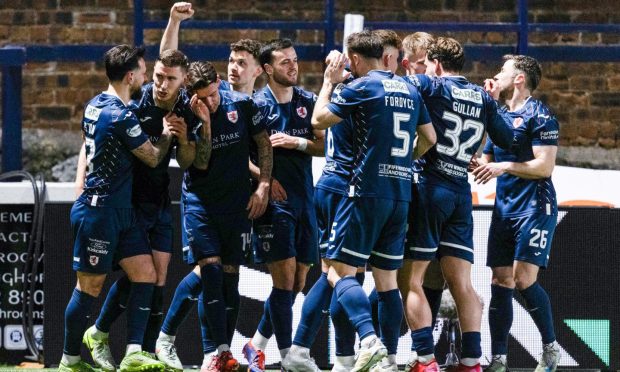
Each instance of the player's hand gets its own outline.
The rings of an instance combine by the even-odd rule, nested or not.
[[[272,147],[276,148],[277,147],[289,149],[296,149],[299,143],[298,137],[288,135],[284,133],[275,133],[269,137],[271,142]]]
[[[170,123],[166,116],[163,119],[163,129],[161,135],[163,137],[168,137],[172,135],[170,128]]]
[[[480,164],[478,161],[478,159],[475,154],[471,159],[468,165],[467,171],[469,172],[473,172]]]
[[[260,183],[256,190],[251,196],[248,204],[246,208],[249,212],[248,217],[250,219],[255,219],[263,215],[266,210],[268,204],[269,196],[269,183]]]
[[[484,88],[495,100],[499,100],[500,92],[499,85],[496,80],[492,79],[485,79],[484,82]]]
[[[188,142],[187,135],[187,125],[184,120],[184,118],[180,117],[173,113],[170,113],[163,119],[167,121],[171,134],[177,137],[178,143],[185,146]]]
[[[500,176],[506,172],[502,163],[490,162],[479,166],[474,169],[472,173],[474,177],[474,181],[479,184],[485,184],[492,179]]]
[[[286,192],[280,183],[274,178],[271,180],[270,199],[276,202],[281,202],[286,200],[287,196]]]
[[[333,58],[330,61],[325,70],[324,75],[324,80],[329,82],[332,84],[337,84],[343,82],[351,74],[344,70],[348,60],[345,55],[341,54],[337,55],[334,54]]]
[[[336,58],[343,54],[340,51],[336,50],[331,50],[325,60],[325,64],[328,65]]]
[[[190,100],[190,105],[191,109],[196,116],[204,123],[210,123],[210,113],[208,107],[202,100],[201,101],[195,93]]]
[[[171,7],[170,14],[170,18],[175,21],[180,22],[187,19],[191,18],[195,12],[193,8],[191,3],[187,2],[177,2]]]

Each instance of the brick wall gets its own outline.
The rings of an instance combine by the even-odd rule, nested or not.
[[[108,44],[133,43],[133,0],[23,0],[18,2],[0,1],[0,46],[8,44]],[[544,78],[537,94],[556,111],[562,126],[562,145],[620,148],[620,66],[612,63],[543,63]],[[78,131],[84,103],[107,86],[105,76],[100,62],[80,63],[49,62],[45,63],[30,63],[25,67],[23,89],[24,105],[23,110],[24,126],[28,128]],[[515,0],[336,0],[337,19],[342,19],[343,12],[363,13],[368,21],[442,21],[511,22],[516,20]],[[323,14],[323,1],[195,0],[196,19],[223,20],[320,20]],[[530,0],[530,22],[581,22],[620,23],[620,11],[616,0],[599,0],[592,2],[573,0]],[[320,43],[324,39],[320,31],[279,32],[275,30],[182,30],[183,43],[215,42],[226,43],[245,37],[267,39],[278,36],[290,37],[301,43]],[[620,42],[619,34],[552,34],[532,33],[530,43],[564,45],[598,44],[616,44]],[[464,32],[450,34],[463,43],[516,43],[516,35],[491,32]],[[500,61],[469,61],[464,72],[475,83],[493,75],[500,65]],[[322,64],[304,61],[300,66],[302,85],[317,92],[320,87]],[[167,20],[171,0],[145,0],[145,19],[150,20]],[[146,30],[145,37],[146,44],[157,44],[163,30]],[[225,74],[225,62],[215,64],[221,73]]]

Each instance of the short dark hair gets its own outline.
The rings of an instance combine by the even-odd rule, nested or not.
[[[184,73],[188,71],[189,65],[189,61],[186,55],[180,51],[172,49],[168,49],[160,53],[160,54],[156,60],[160,62],[166,67],[181,67]]]
[[[199,90],[207,87],[211,84],[217,82],[218,76],[214,66],[211,62],[192,62],[189,67],[187,77],[187,83],[186,87],[189,93],[192,94]]]
[[[433,37],[431,34],[424,32],[416,32],[406,36],[402,41],[403,47],[404,52],[407,57],[417,54],[423,50],[425,54],[429,46],[433,41]]]
[[[523,72],[526,77],[526,85],[532,93],[538,86],[542,77],[542,70],[541,66],[538,61],[534,58],[529,56],[523,55],[513,55],[509,54],[503,56],[504,63],[509,60],[513,60],[515,69]]]
[[[403,44],[401,39],[395,31],[386,29],[380,29],[371,31],[378,36],[382,41],[383,47],[391,46],[399,50],[402,49]]]
[[[438,37],[428,46],[427,55],[428,59],[431,60],[437,59],[442,65],[445,70],[453,72],[459,72],[462,70],[465,60],[464,50],[459,42],[453,38],[445,37]]]
[[[139,68],[139,60],[144,58],[145,50],[143,47],[136,47],[124,44],[113,47],[104,53],[104,60],[106,71],[106,75],[111,82],[117,82],[122,80],[126,74],[126,73]]]
[[[262,46],[260,50],[259,61],[261,66],[264,66],[266,64],[271,64],[273,60],[272,52],[293,47],[293,43],[290,39],[286,38],[282,38],[280,39],[273,39],[267,42]]]
[[[256,40],[252,39],[241,39],[236,42],[230,44],[230,50],[236,52],[241,51],[245,51],[252,55],[258,63],[261,50],[262,43]]]
[[[366,30],[350,34],[347,39],[347,47],[349,51],[359,54],[366,58],[382,59],[383,53],[383,43],[381,38],[374,32]]]

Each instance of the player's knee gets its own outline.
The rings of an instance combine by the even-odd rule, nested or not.
[[[515,280],[511,277],[495,277],[495,275],[492,279],[492,285],[501,286],[501,287],[510,288],[515,288]]]
[[[223,265],[223,271],[224,273],[233,274],[238,274],[239,272],[239,266],[237,265]]]
[[[218,256],[214,257],[210,257],[202,259],[198,261],[199,270],[200,272],[200,268],[205,266],[208,265],[221,265],[221,261],[220,257],[216,257]]]
[[[296,278],[293,288],[293,291],[297,293],[303,291],[304,288],[306,283],[306,279],[304,275],[303,277],[300,277]]]
[[[536,281],[536,277],[532,278],[527,275],[522,275],[516,274],[514,280],[514,285],[517,289],[518,290],[523,290],[529,287],[535,283]]]
[[[130,281],[133,282],[144,283],[148,283],[155,284],[157,280],[157,274],[155,269],[152,263],[148,264],[145,262],[139,269],[131,270],[126,271]]]

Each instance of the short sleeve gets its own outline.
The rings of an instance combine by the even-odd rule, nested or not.
[[[356,108],[367,99],[366,89],[364,89],[365,83],[362,79],[358,79],[347,85],[340,84],[335,88],[330,101],[326,107],[334,114],[343,119],[349,116],[353,111]]]
[[[558,146],[559,134],[559,125],[555,117],[548,113],[540,113],[531,119],[532,143],[533,146],[543,146],[545,145]]]
[[[119,116],[113,127],[115,134],[119,136],[124,145],[131,151],[137,148],[149,140],[147,135],[143,132],[138,119],[134,112],[130,110],[124,110]]]

